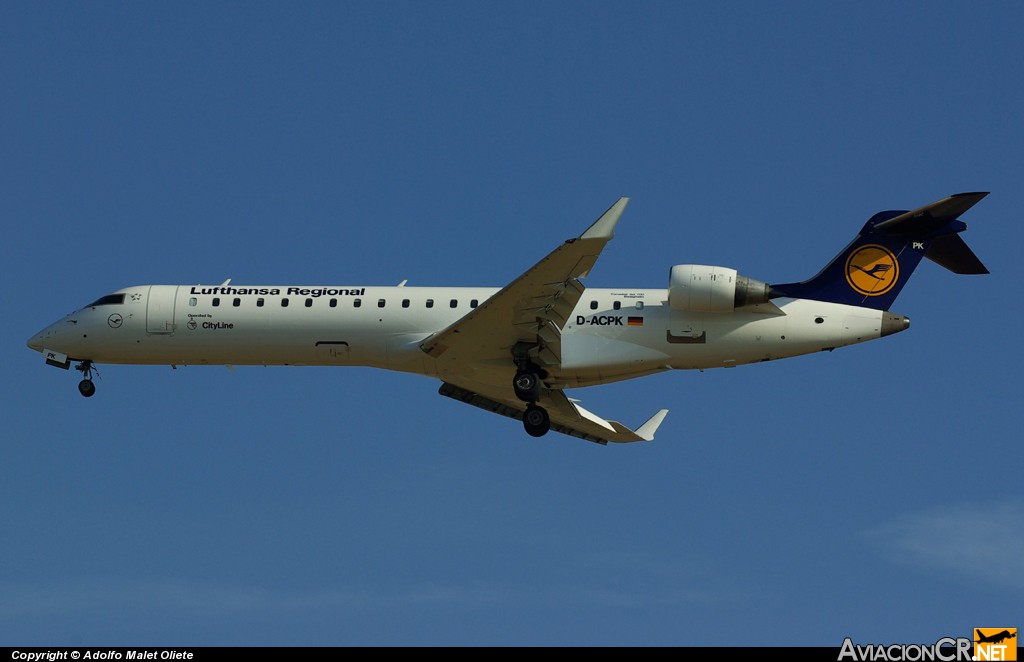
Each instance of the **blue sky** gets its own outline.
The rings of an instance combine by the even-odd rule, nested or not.
[[[1024,626],[1024,498],[1020,486],[1019,198],[1024,152],[1024,52],[1020,3],[672,3],[313,2],[307,3],[5,3],[0,6],[0,208],[6,231],[0,246],[11,321],[3,326],[5,420],[0,493],[0,644],[279,644],[689,645],[750,644],[928,643],[983,627]],[[958,191],[993,191],[967,215],[967,240],[993,275],[961,278],[925,262],[892,308],[914,320],[909,332],[836,352],[731,370],[674,373],[572,392],[591,410],[636,426],[662,406],[671,410],[654,444],[601,447],[556,434],[533,440],[516,423],[440,397],[431,379],[364,369],[101,366],[96,398],[80,398],[73,375],[49,368],[24,342],[49,322],[115,289],[144,283],[263,283],[358,285],[504,285],[626,194],[633,199],[587,285],[664,287],[673,263],[721,264],[768,283],[799,280],[817,272],[876,210],[914,208]]]

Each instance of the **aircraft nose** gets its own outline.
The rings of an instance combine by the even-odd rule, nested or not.
[[[27,342],[27,346],[32,349],[41,352],[48,348],[55,349],[54,344],[62,344],[61,339],[67,340],[61,333],[67,320],[61,320],[46,327],[30,338]]]
[[[33,336],[27,341],[27,345],[29,348],[39,352],[43,351],[44,347],[45,332],[39,332]]]
[[[49,334],[45,332],[48,329],[44,329],[32,337],[31,337],[27,343],[30,349],[34,349],[37,351],[43,351],[43,343]]]

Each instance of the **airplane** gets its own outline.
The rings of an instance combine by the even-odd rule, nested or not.
[[[976,629],[976,636],[975,643],[993,643],[1000,644],[1006,639],[1016,637],[1016,629],[1012,634],[1007,628],[991,635],[985,635],[981,629]]]
[[[74,361],[83,377],[78,389],[85,398],[95,394],[92,376],[96,364],[367,366],[424,375],[441,380],[439,394],[520,421],[529,435],[539,438],[551,430],[600,444],[651,441],[668,412],[663,408],[635,429],[585,410],[566,390],[630,379],[676,369],[706,369],[756,363],[835,349],[891,335],[909,329],[910,319],[888,310],[923,257],[961,275],[990,273],[959,235],[968,227],[958,218],[988,193],[959,193],[912,211],[882,211],[871,217],[853,240],[815,276],[802,282],[768,284],[719,266],[684,264],[670,267],[667,288],[588,288],[582,285],[613,233],[629,199],[623,196],[580,235],[566,241],[503,288],[374,286],[238,286],[227,280],[219,285],[148,285],[128,287],[106,295],[44,328],[26,343],[43,354],[46,364],[67,370]]]

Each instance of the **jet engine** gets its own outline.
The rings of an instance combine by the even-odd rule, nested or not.
[[[675,265],[670,270],[668,294],[669,305],[674,309],[695,312],[731,312],[740,307],[768,302],[772,293],[770,286],[763,282],[739,275],[736,270],[724,267],[701,265]]]

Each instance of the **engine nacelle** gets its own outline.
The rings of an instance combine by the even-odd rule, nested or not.
[[[729,312],[744,306],[767,302],[770,297],[770,286],[765,283],[739,275],[736,270],[724,267],[700,265],[676,265],[671,268],[670,273],[668,293],[669,305],[674,309],[695,312]]]

